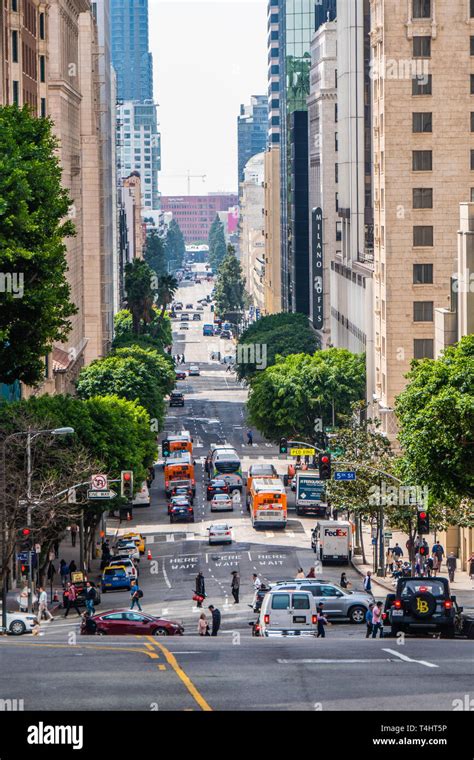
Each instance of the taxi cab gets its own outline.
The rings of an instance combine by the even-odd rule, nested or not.
[[[122,564],[117,566],[108,566],[104,569],[101,581],[101,589],[103,593],[113,590],[130,590],[131,586],[131,578],[126,569]]]
[[[125,534],[120,538],[126,539],[133,540],[141,555],[145,553],[146,544],[146,540],[140,533],[136,532],[129,532]]]

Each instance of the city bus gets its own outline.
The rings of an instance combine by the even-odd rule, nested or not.
[[[249,506],[252,525],[256,529],[260,527],[273,528],[285,528],[287,523],[287,498],[285,486],[279,478],[264,477],[253,479],[249,495]]]
[[[192,455],[193,451],[193,446],[192,441],[189,435],[184,432],[183,434],[175,435],[170,435],[167,439],[169,443],[169,447],[170,455],[178,454],[178,456],[180,452],[186,452]]]
[[[230,491],[235,490],[242,491],[243,481],[242,468],[240,458],[235,449],[230,446],[216,447],[209,452],[208,459],[208,474],[210,479],[222,479],[228,483]]]
[[[165,493],[168,498],[171,494],[172,490],[176,485],[178,481],[190,481],[192,490],[194,496],[196,492],[196,487],[194,465],[192,458],[187,452],[182,452],[181,456],[171,457],[166,460],[164,471],[164,475]]]

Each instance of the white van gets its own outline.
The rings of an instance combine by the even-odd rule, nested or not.
[[[313,594],[307,591],[285,591],[276,589],[270,591],[264,596],[259,618],[261,637],[280,636],[315,635],[317,628],[317,619],[316,602]]]
[[[312,534],[312,547],[318,558],[323,564],[328,563],[349,564],[352,557],[352,545],[354,526],[351,521],[333,520],[322,520],[317,522]]]
[[[144,481],[140,490],[135,495],[132,503],[133,507],[151,507],[151,499],[149,490],[146,481]]]

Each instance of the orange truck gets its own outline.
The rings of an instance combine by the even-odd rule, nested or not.
[[[186,481],[186,485],[191,485],[193,496],[195,496],[196,490],[195,474],[194,463],[191,455],[187,452],[183,452],[181,456],[172,457],[166,460],[164,468],[164,480],[166,497],[170,497],[173,489],[177,484]]]

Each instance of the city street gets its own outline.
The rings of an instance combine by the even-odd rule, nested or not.
[[[140,584],[144,592],[143,610],[184,624],[185,636],[157,640],[153,637],[78,637],[78,623],[74,611],[67,621],[61,618],[42,626],[44,636],[2,639],[2,659],[8,658],[9,667],[0,676],[0,693],[11,698],[26,698],[25,709],[41,709],[47,699],[48,709],[219,710],[273,709],[278,710],[357,709],[392,710],[397,694],[397,709],[410,710],[419,707],[420,678],[423,684],[425,710],[451,709],[452,701],[469,692],[474,674],[473,642],[407,639],[402,647],[392,638],[365,641],[365,626],[339,622],[327,627],[327,639],[252,639],[249,623],[256,618],[249,606],[253,596],[252,572],[265,581],[294,578],[300,565],[307,572],[314,563],[309,534],[315,518],[297,518],[291,507],[286,531],[254,531],[244,506],[225,516],[234,529],[234,543],[230,546],[208,546],[206,530],[213,520],[203,487],[203,463],[210,444],[228,442],[241,454],[244,473],[254,461],[273,462],[282,474],[286,464],[278,458],[277,449],[254,433],[253,447],[246,445],[247,426],[244,414],[246,392],[220,362],[211,360],[211,353],[231,354],[235,349],[232,342],[202,336],[202,326],[213,317],[208,306],[200,321],[190,321],[188,331],[181,331],[175,319],[173,353],[185,354],[187,370],[190,363],[198,363],[202,374],[177,383],[185,395],[185,408],[170,409],[164,430],[170,434],[189,429],[194,439],[197,487],[194,523],[170,525],[166,507],[161,464],[157,464],[150,508],[135,508],[132,522],[120,525],[116,519],[109,519],[107,532],[110,539],[133,528],[145,535],[153,559],[141,558]],[[203,611],[211,602],[222,611],[222,626],[217,639],[196,637],[199,611],[192,599],[196,572],[204,573],[207,597]],[[194,305],[212,289],[208,282],[195,285],[183,283],[175,299]],[[99,611],[129,606],[129,592],[122,591],[103,594]],[[238,570],[241,577],[240,604],[235,605],[230,592],[231,570]],[[318,578],[339,582],[341,567],[317,568]],[[351,567],[344,567],[354,590],[362,590],[362,577]],[[472,607],[471,592],[459,593],[459,602]],[[375,584],[375,598],[385,599],[386,589]],[[32,681],[30,677],[32,667],[38,676]],[[14,683],[7,673],[14,669]]]

